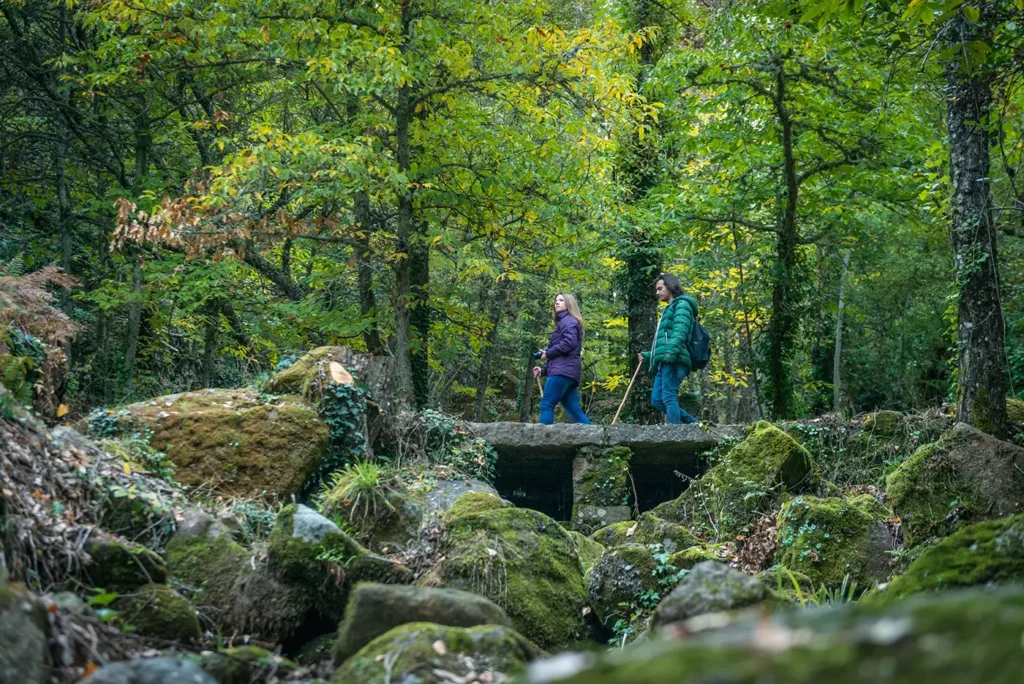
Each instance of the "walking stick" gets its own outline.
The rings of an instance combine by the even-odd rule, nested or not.
[[[643,364],[642,362],[639,362],[628,386],[622,401],[611,423],[613,425],[616,423],[627,399],[630,391],[639,372]]]
[[[543,397],[543,389],[539,376],[535,376],[535,379],[537,383],[539,393],[541,398]]]

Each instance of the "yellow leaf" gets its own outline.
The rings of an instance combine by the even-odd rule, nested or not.
[[[60,404],[57,409],[56,414],[56,418],[60,418],[64,416],[69,412],[69,407],[65,404]]]
[[[132,471],[130,465],[126,463],[123,464],[123,469],[125,473],[130,475]]]

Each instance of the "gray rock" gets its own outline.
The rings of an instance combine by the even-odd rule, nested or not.
[[[456,627],[471,627],[488,624],[511,627],[512,623],[502,609],[484,597],[460,590],[364,583],[357,585],[350,598],[338,634],[335,662],[340,664],[374,639],[402,624],[425,622]]]
[[[627,544],[607,551],[588,573],[585,580],[589,591],[590,604],[601,623],[610,629],[618,619],[628,619],[633,609],[633,604],[644,591],[656,589],[658,579],[653,573],[656,563],[651,551],[645,546],[638,544]]]
[[[436,520],[443,516],[461,495],[471,491],[480,491],[487,492],[500,496],[492,486],[480,480],[440,480],[424,496],[423,501],[424,511],[423,520]]]
[[[292,536],[308,543],[316,543],[322,541],[329,533],[341,533],[340,528],[332,521],[308,507],[300,504],[297,507],[294,517]]]
[[[225,535],[230,536],[231,532],[222,522],[214,518],[207,512],[200,510],[190,510],[185,513],[183,522],[177,527],[176,536],[205,536],[210,539],[217,539]]]
[[[82,598],[70,591],[64,591],[53,594],[42,595],[41,600],[44,604],[49,603],[54,605],[58,608],[71,614],[83,616],[95,616],[95,612],[91,606]]]
[[[203,671],[196,663],[178,657],[160,657],[151,659],[139,659],[106,665],[84,680],[80,684],[216,684],[215,680]]]
[[[584,534],[590,534],[611,524],[630,520],[632,511],[631,506],[603,506],[580,504],[573,507],[572,528]]]
[[[652,627],[658,627],[704,614],[732,610],[749,606],[764,600],[770,595],[762,582],[722,563],[711,561],[705,561],[694,566],[686,577],[659,605],[652,619]]]
[[[42,684],[49,681],[47,662],[47,645],[44,630],[46,618],[42,606],[33,600],[32,596],[13,587],[0,576],[0,682],[15,684]]]

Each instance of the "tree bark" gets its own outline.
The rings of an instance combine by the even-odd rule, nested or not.
[[[201,388],[207,388],[211,386],[218,345],[219,319],[219,306],[213,305],[208,313],[205,321],[204,342],[204,352],[201,370]]]
[[[473,420],[477,422],[482,421],[486,392],[489,385],[490,369],[497,341],[499,325],[504,311],[509,287],[507,278],[498,285],[498,290],[492,301],[489,320],[490,325],[481,354],[481,361],[476,383],[476,392],[473,416]]]
[[[794,155],[793,124],[785,102],[786,86],[784,63],[781,57],[776,57],[773,102],[780,129],[783,155],[784,196],[782,204],[784,208],[779,220],[773,275],[772,300],[773,310],[768,328],[769,346],[768,370],[771,395],[772,415],[777,419],[786,419],[792,417],[792,390],[787,365],[791,350],[791,343],[797,322],[793,296],[793,281],[796,275],[798,237],[796,222],[796,214],[799,186]]]
[[[354,213],[359,229],[356,239],[360,246],[356,251],[357,277],[360,311],[360,316],[372,321],[362,335],[364,343],[371,354],[380,354],[384,346],[376,320],[377,310],[374,288],[373,271],[371,260],[370,237],[373,226],[372,214],[369,196],[366,192],[361,191],[356,194],[354,202]]]
[[[521,382],[520,391],[519,422],[524,423],[532,422],[532,393],[535,382],[533,376],[533,369],[536,364],[533,355],[535,350],[535,346],[529,337],[524,343],[525,359],[525,372]]]
[[[128,328],[123,370],[126,386],[130,388],[134,380],[136,358],[139,340],[143,299],[142,287],[143,283],[143,254],[142,250],[145,240],[144,232],[141,242],[132,248],[131,252],[133,259],[132,282],[132,300],[129,306]],[[149,124],[148,109],[142,95],[140,99],[140,106],[136,121],[135,160],[133,179],[133,193],[137,198],[142,192],[142,181],[148,169],[150,151],[152,139]]]
[[[840,282],[835,333],[835,342],[833,358],[833,410],[837,413],[841,413],[841,399],[842,395],[841,380],[842,329],[845,300],[845,294],[851,250],[847,248],[844,254],[842,272]]]
[[[959,294],[957,418],[999,438],[1008,434],[1006,407],[1007,376],[996,245],[996,234],[991,208],[989,136],[986,126],[992,100],[991,76],[982,65],[966,65],[952,59],[946,66],[948,129],[950,153],[950,178],[952,186],[952,241],[956,282]],[[957,17],[949,32],[955,45],[986,38],[980,34],[982,23],[966,21],[962,15]]]

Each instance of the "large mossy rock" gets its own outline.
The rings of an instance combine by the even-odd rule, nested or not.
[[[199,643],[202,633],[196,613],[189,601],[168,586],[160,584],[152,584],[140,587],[128,594],[118,598],[113,605],[122,628],[130,628],[135,633],[148,637],[191,645]]]
[[[766,421],[761,421],[754,426],[748,437],[734,447],[675,500],[663,503],[653,509],[654,514],[669,521],[712,532],[723,538],[729,538],[740,532],[765,511],[774,507],[784,492],[797,493],[813,489],[818,483],[809,452],[789,435]]]
[[[113,592],[129,592],[144,585],[165,583],[167,579],[167,571],[164,559],[144,546],[98,534],[85,545],[90,558],[85,568],[86,577],[92,586],[100,587]]]
[[[592,539],[576,531],[567,531],[575,546],[575,554],[580,563],[582,571],[586,574],[601,558],[605,551],[605,547]]]
[[[166,546],[167,562],[170,576],[202,614],[211,620],[225,633],[247,634],[256,639],[272,643],[285,641],[301,631],[310,612],[311,592],[304,587],[291,585],[273,571],[261,553],[244,548],[233,540],[230,531],[221,523],[204,514],[195,514],[186,520]]]
[[[399,626],[407,623],[424,622],[455,627],[471,627],[490,624],[512,627],[512,623],[501,608],[482,596],[459,590],[363,583],[357,586],[351,594],[338,634],[334,663],[341,664],[374,639]]]
[[[410,623],[395,628],[375,639],[354,655],[335,671],[332,681],[338,684],[359,684],[388,681],[421,684],[448,684],[454,681],[475,681],[467,675],[491,672],[492,681],[503,681],[495,675],[514,674],[541,654],[533,644],[509,627],[492,625],[463,628],[424,623]]]
[[[530,509],[502,508],[459,517],[451,522],[443,552],[447,556],[420,581],[423,586],[443,586],[472,592],[485,596],[504,608],[517,630],[542,648],[553,651],[562,650],[588,634],[583,621],[583,610],[588,602],[581,566],[576,554],[576,545],[565,530],[549,517]]]
[[[849,498],[819,498],[811,496],[797,496],[783,505],[778,515],[776,561],[790,569],[804,574],[810,578],[814,586],[834,589],[842,586],[846,578],[863,590],[887,579],[891,572],[891,552],[897,544],[888,524],[889,511],[868,494]]]
[[[683,526],[664,519],[652,512],[645,512],[635,521],[618,522],[598,530],[590,538],[607,548],[630,544],[659,545],[667,552],[672,553],[700,544],[700,540]]]
[[[585,454],[573,460],[573,507],[571,517],[573,529],[584,534],[590,534],[599,529],[613,523],[629,520],[631,511],[629,505],[629,468],[631,453],[628,447],[615,447],[590,453],[594,450],[584,450]]]
[[[895,513],[902,521],[905,545],[911,547],[933,537],[946,537],[964,524],[999,518],[1019,512],[1024,504],[1024,449],[997,439],[961,422],[945,433],[937,442],[923,446],[888,476],[886,492]]]
[[[1020,682],[1024,664],[1021,636],[1024,631],[1024,588],[1009,587],[994,591],[964,591],[916,597],[883,607],[849,604],[830,610],[779,611],[771,616],[738,616],[735,623],[720,629],[689,635],[679,640],[651,639],[634,649],[615,651],[590,661],[580,658],[570,665],[575,673],[552,677],[542,674],[547,663],[537,663],[537,676],[523,678],[524,684],[751,684],[770,682],[793,684],[921,684],[960,684],[967,682],[1010,684]]]
[[[925,550],[901,575],[895,578],[883,588],[865,597],[866,601],[879,603],[891,601],[919,592],[947,590],[969,586],[1024,582],[1024,516],[1013,516],[999,520],[977,523],[966,527]]]
[[[671,554],[666,562],[677,570],[688,570],[700,563],[707,561],[726,563],[725,559],[714,552],[714,549],[719,549],[727,545],[722,545],[713,547],[695,546]]]
[[[288,585],[306,588],[317,613],[327,621],[336,622],[341,618],[351,589],[356,583],[365,581],[389,584],[407,584],[413,581],[412,572],[401,564],[370,553],[328,519],[303,505],[291,505],[281,510],[267,544],[267,557],[269,565]]]
[[[211,389],[161,397],[127,406],[134,420],[152,430],[150,446],[165,453],[175,465],[175,477],[185,485],[210,487],[218,493],[231,496],[280,500],[298,492],[320,463],[328,443],[328,429],[313,406],[295,395],[269,399],[255,389],[222,390]]]
[[[598,619],[606,628],[610,628],[620,619],[628,620],[643,593],[657,589],[658,577],[655,572],[657,563],[650,549],[640,544],[626,544],[607,551],[586,575],[586,579],[591,605]]]
[[[733,610],[750,606],[771,598],[771,594],[762,582],[720,562],[706,561],[694,566],[680,584],[662,600],[652,618],[652,627],[660,627],[689,619],[702,614]]]
[[[17,585],[12,585],[0,574],[0,682],[24,684],[43,684],[50,679],[48,650],[46,632],[46,613],[42,605],[37,602],[31,594]]]

